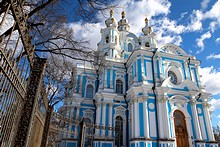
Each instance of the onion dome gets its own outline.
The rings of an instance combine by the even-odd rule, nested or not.
[[[115,18],[113,16],[114,12],[112,9],[110,12],[110,16],[105,22],[106,26],[108,27],[113,26],[117,27],[117,23],[115,22],[117,22]]]
[[[148,35],[152,33],[153,32],[153,28],[152,27],[148,25],[149,20],[146,18],[145,19],[145,24],[146,24],[144,28],[143,27],[142,32],[145,34],[143,35]]]
[[[121,14],[122,15],[122,19],[118,22],[118,30],[121,31],[129,31],[130,27],[128,21],[125,17],[126,14],[123,10]]]

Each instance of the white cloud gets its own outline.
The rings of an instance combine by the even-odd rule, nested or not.
[[[185,17],[186,14],[187,16],[188,12],[184,12],[180,14],[180,18],[177,20],[180,20]]]
[[[212,7],[211,9],[204,14],[204,18],[207,18],[212,19],[210,18],[217,20],[219,25],[220,25],[220,10],[219,12],[220,8],[220,1],[218,0]]]
[[[210,111],[214,111],[220,109],[220,99],[212,99],[208,102],[211,104]],[[216,117],[220,118],[219,115]]]
[[[95,49],[97,49],[97,44],[100,40],[101,36],[100,31],[101,28],[105,26],[104,25],[100,23],[88,23],[83,26],[81,25],[83,24],[77,23],[72,23],[68,25],[70,26],[69,27],[73,29],[74,33],[74,37],[78,39],[82,39],[82,38],[89,41],[89,43],[88,48]]]
[[[210,38],[215,29],[218,24],[217,20],[219,15],[210,15],[215,12],[219,6],[219,2],[216,2],[210,10],[203,12],[200,10],[192,10],[190,17],[190,22],[187,23],[186,26],[178,24],[178,20],[173,20],[169,19],[168,15],[170,12],[171,2],[164,0],[144,0],[140,1],[130,0],[117,0],[113,2],[119,6],[123,6],[126,13],[126,18],[128,19],[130,26],[130,31],[138,36],[143,33],[141,31],[145,24],[144,20],[147,16],[150,20],[150,23],[153,27],[159,41],[158,45],[165,43],[172,43],[177,45],[181,45],[182,41],[181,33],[182,34],[186,32],[190,32],[201,31],[203,28],[202,22],[206,19],[211,18],[211,23],[210,21],[209,27],[210,31],[209,31],[196,40],[197,44],[201,49],[196,53],[199,53],[204,50],[204,40]],[[76,36],[82,36],[87,38],[90,42],[92,48],[97,48],[97,44],[100,40],[100,27],[105,28],[104,22],[107,18],[102,15],[103,14],[98,14],[97,17],[100,22],[95,24],[87,24],[89,25],[93,25],[96,27],[87,28],[86,30],[82,31],[79,29],[83,27],[76,23],[72,24],[75,31]],[[121,18],[121,13],[122,9],[115,9],[115,13],[114,16],[118,22]],[[209,0],[204,0],[201,4],[202,7],[205,8],[207,7]],[[181,14],[180,18],[182,18],[188,13],[186,12]],[[156,18],[152,16],[159,16],[159,19],[154,19]],[[85,31],[89,30],[89,32]]]
[[[220,43],[220,38],[218,38],[214,41],[217,43]]]
[[[190,22],[187,26],[186,29],[187,31],[192,32],[202,30],[202,25],[203,13],[199,10],[193,10],[192,14],[190,16],[191,21]]]
[[[220,71],[217,71],[213,66],[209,66],[211,67],[199,68],[199,72],[202,76],[201,79],[202,85],[205,85],[206,87],[206,91],[213,94],[214,95],[220,94]]]
[[[208,5],[208,3],[211,1],[209,0],[203,0],[201,3],[201,5],[202,9],[206,9]]]
[[[220,54],[210,54],[210,55],[205,58],[207,59],[220,59]]]
[[[128,0],[120,1],[118,0],[114,2],[114,3],[120,6],[125,6],[126,17],[129,22],[130,26],[130,32],[134,33],[135,34],[139,37],[140,34],[142,34],[142,29],[145,25],[145,18],[148,17],[150,20],[150,23],[153,27],[157,36],[157,37],[160,42],[158,43],[173,43],[177,45],[180,45],[182,41],[182,37],[179,35],[184,32],[185,28],[183,25],[178,25],[176,21],[172,20],[170,20],[167,16],[170,12],[170,8],[171,4],[169,1],[163,0],[144,0],[140,1]],[[90,47],[94,48],[98,48],[96,44],[100,41],[101,33],[100,35],[100,30],[101,28],[105,28],[105,26],[104,22],[107,18],[100,14],[99,13],[97,17],[100,22],[95,24],[87,24],[88,27],[83,28],[83,31],[81,24],[77,23],[72,23],[71,22],[70,27],[74,29],[75,35],[73,35],[77,38],[83,37],[84,38],[90,40]],[[118,22],[121,18],[121,13],[122,9],[116,9],[114,15],[114,16]],[[157,15],[161,15],[161,19],[160,20],[156,20],[150,19],[152,16],[159,16]],[[109,12],[106,13],[109,15]]]
[[[197,54],[203,51],[204,49],[204,40],[207,39],[211,38],[211,36],[212,36],[210,32],[209,31],[207,32],[201,36],[199,36],[201,37],[196,39],[197,45],[197,46],[201,48],[201,49],[197,51]]]
[[[7,14],[4,21],[3,20],[2,28],[0,30],[0,35],[1,35],[7,30],[13,26],[14,22],[13,16],[9,14]],[[2,13],[0,16],[0,22],[1,22],[3,17],[5,13]]]
[[[210,29],[213,34],[216,29],[217,23],[216,21],[212,21],[211,23],[210,21],[209,28]]]

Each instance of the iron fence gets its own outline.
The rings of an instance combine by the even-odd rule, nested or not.
[[[34,49],[29,45],[31,45],[27,27],[26,26],[26,17],[23,11],[21,2],[17,0],[9,0],[4,6],[4,8],[1,8],[0,23],[0,146],[10,146],[13,142],[15,137],[21,110],[24,104],[26,92],[26,88],[28,83],[28,78],[30,74],[33,56],[33,52],[30,52]]]

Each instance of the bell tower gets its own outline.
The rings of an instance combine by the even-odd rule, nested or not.
[[[108,59],[111,59],[120,58],[120,54],[119,49],[120,51],[119,40],[119,33],[117,27],[118,27],[117,22],[117,20],[113,17],[114,13],[114,12],[112,9],[110,12],[110,17],[105,21],[106,27],[107,28],[101,29],[101,40],[98,44],[98,50],[101,51],[105,51],[103,52],[107,53]]]
[[[145,36],[141,36],[139,39],[139,44],[144,47],[149,48],[156,48],[157,46],[156,35],[153,31],[153,27],[149,25],[149,21],[148,18],[145,18],[145,26],[142,30],[142,31],[144,35]]]

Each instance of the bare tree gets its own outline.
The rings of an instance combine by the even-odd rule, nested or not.
[[[72,81],[72,80],[69,81],[70,78],[73,73],[70,71],[72,71],[72,67],[71,64],[62,60],[54,60],[53,57],[50,57],[49,60],[48,64],[49,64],[46,69],[46,72],[44,78],[44,82],[42,86],[41,87],[41,95],[46,101],[46,116],[43,133],[41,144],[41,147],[47,146],[46,145],[47,139],[50,123],[51,116],[55,105],[63,100],[66,96],[67,95],[66,91],[66,87],[68,84],[69,86]]]
[[[65,5],[72,5],[72,15],[73,21],[82,21],[80,22],[96,21],[94,16],[99,12],[104,14],[105,10],[112,7],[109,3],[109,1],[99,0],[79,0],[75,1],[65,0],[60,1],[58,0],[27,0],[23,2],[24,7],[23,8],[26,14],[26,19],[27,24],[26,25],[30,31],[30,36],[32,39],[32,43],[35,47],[35,55],[42,57],[54,56],[58,55],[62,59],[68,59],[81,60],[91,62],[94,55],[92,49],[84,45],[89,44],[87,40],[73,38],[74,31],[67,25],[68,21],[68,13],[65,9]],[[0,13],[4,13],[10,4],[8,0],[3,0],[0,2],[0,6],[2,6]],[[4,32],[0,37],[1,38],[5,36],[6,37],[13,31],[17,30],[17,23],[13,29],[13,26]],[[22,55],[26,55],[23,51]],[[83,58],[86,56],[88,58]]]

